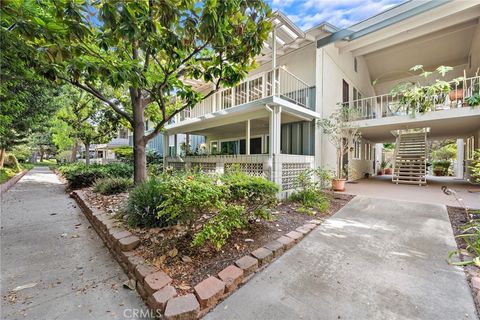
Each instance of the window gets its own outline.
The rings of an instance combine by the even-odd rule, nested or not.
[[[358,64],[357,59],[358,58],[354,57],[354,71],[357,72],[358,72]]]
[[[361,160],[361,141],[355,141],[353,147],[354,148],[353,153],[353,159]]]
[[[149,120],[145,121],[145,131],[148,131],[149,129],[149,121],[147,121]]]
[[[345,103],[349,102],[349,87],[348,83],[344,80],[343,79],[342,86],[342,102]]]
[[[128,137],[128,130],[124,128],[121,128],[119,131],[118,137],[121,139],[127,139]]]
[[[239,144],[239,140],[235,140],[231,141],[222,141],[220,145],[222,155],[223,154],[231,155],[238,154]]]
[[[475,145],[474,136],[470,136],[472,137],[467,138],[466,143],[466,159],[469,160],[473,160],[474,156],[474,149]]]
[[[218,154],[218,141],[212,141],[210,144],[210,153],[213,154]]]
[[[366,143],[364,146],[365,150],[364,151],[365,156],[365,160],[373,160],[373,149],[371,144],[370,143]]]

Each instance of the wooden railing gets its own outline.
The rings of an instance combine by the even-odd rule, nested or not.
[[[382,118],[409,114],[412,111],[407,107],[401,104],[401,95],[384,94],[351,101],[342,104],[342,106],[354,109],[356,112],[349,113],[354,115],[351,120],[358,120]],[[467,106],[467,99],[476,94],[480,94],[480,76],[477,76],[458,81],[454,81],[450,82],[450,92],[447,94],[441,94],[433,97],[433,107],[430,111],[437,111],[462,107]]]
[[[221,90],[202,101],[194,107],[183,111],[175,118],[175,124],[186,119],[198,117],[211,113],[227,109],[259,100],[268,97],[274,96],[279,97],[302,107],[311,108],[309,96],[311,93],[308,84],[295,75],[288,71],[282,67],[281,67],[261,73],[248,78],[234,87]]]

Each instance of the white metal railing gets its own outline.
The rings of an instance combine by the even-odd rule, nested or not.
[[[199,103],[193,108],[187,109],[178,114],[175,120],[176,123],[189,118],[199,117],[204,115],[248,103],[268,97],[277,96],[302,107],[309,108],[309,85],[293,74],[282,67],[281,67],[261,73],[248,78],[234,87],[223,89],[210,96]]]
[[[398,95],[384,94],[360,99],[342,103],[342,107],[355,108],[353,120],[371,119],[388,117],[402,115],[406,115],[410,113],[409,106],[405,106],[400,103],[402,97]],[[450,82],[450,92],[447,94],[441,94],[434,97],[432,107],[429,111],[436,111],[457,108],[467,106],[466,99],[476,94],[480,94],[480,76],[477,76],[458,81],[454,81]]]

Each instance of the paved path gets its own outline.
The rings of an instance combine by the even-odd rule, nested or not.
[[[446,186],[457,193],[457,197],[462,199],[463,203],[470,208],[476,208],[480,209],[480,185],[473,185],[464,180],[458,180],[453,177],[445,177],[427,176],[427,185],[423,186],[404,184],[396,184],[392,183],[390,174],[389,176],[376,176],[369,179],[356,180],[355,183],[346,183],[346,193],[378,198],[437,204],[443,204],[457,207],[461,206],[457,201],[453,195],[446,195],[442,192],[441,187]]]
[[[366,319],[410,319],[427,320],[476,319],[473,299],[463,272],[459,267],[451,267],[445,262],[448,251],[456,248],[446,210],[443,205],[423,204],[399,201],[381,200],[358,196],[334,216],[308,235],[303,241],[274,262],[207,315],[206,319]]]
[[[135,292],[122,288],[122,283],[127,279],[120,267],[103,245],[101,240],[93,230],[73,200],[68,197],[55,174],[46,168],[35,168],[26,175],[1,198],[1,319],[66,319],[71,320],[102,319],[139,319],[131,317],[130,308],[146,308]],[[13,288],[30,284],[36,286],[12,293]],[[9,303],[8,298],[16,300]]]

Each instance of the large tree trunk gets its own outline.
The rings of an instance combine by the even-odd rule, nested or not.
[[[85,161],[86,165],[89,165],[90,163],[90,152],[89,154],[90,143],[84,143],[85,147]]]
[[[72,151],[70,161],[71,162],[73,163],[76,162],[76,155],[78,151],[78,142],[76,139],[72,147]]]
[[[0,169],[3,169],[4,165],[5,156],[6,154],[6,150],[3,148],[1,148],[0,151]]]
[[[145,133],[145,123],[144,110],[141,99],[138,94],[138,90],[130,89],[131,95],[133,111],[133,139],[134,147],[133,145],[134,153],[134,183],[137,185],[142,183],[147,180],[146,146]]]
[[[44,151],[43,147],[40,147],[40,151],[39,149],[40,155],[40,162],[43,162],[44,157],[45,153],[45,149]]]

